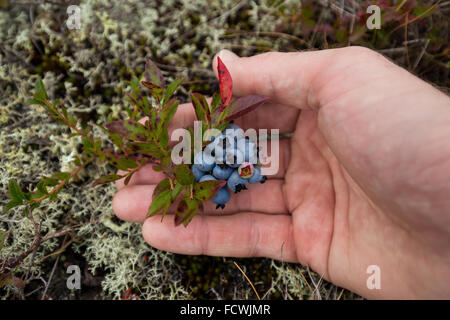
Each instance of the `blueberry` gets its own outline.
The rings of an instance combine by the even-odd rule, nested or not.
[[[233,122],[230,122],[226,129],[231,129],[235,130],[237,129],[241,129],[240,127]]]
[[[194,164],[198,164],[199,165],[198,168],[203,171],[207,172],[212,170],[215,164],[215,158],[210,155],[201,151],[196,154],[194,158]]]
[[[199,179],[199,182],[201,182],[213,180],[217,180],[214,176],[207,174],[203,176]]]
[[[226,180],[229,178],[233,171],[233,168],[230,167],[225,164],[219,164],[215,166],[212,173],[213,173],[213,176],[220,180]]]
[[[212,199],[212,202],[216,204],[216,209],[221,208],[223,209],[224,208],[226,203],[230,200],[231,195],[229,191],[228,191],[226,187],[222,187]]]
[[[250,179],[248,181],[252,184],[260,183],[264,183],[267,179],[267,177],[261,174],[261,168],[258,166],[254,166],[254,172]]]
[[[248,181],[247,180],[240,177],[238,173],[238,170],[234,170],[230,177],[228,178],[227,185],[230,189],[231,190],[236,193],[241,191],[247,189],[247,185]]]
[[[238,141],[240,139],[244,138],[244,132],[240,127],[233,123],[230,123],[224,131],[225,135],[229,136],[234,138],[234,141]]]
[[[206,173],[200,169],[198,164],[194,164],[191,166],[191,170],[194,176],[196,181],[198,182],[202,176],[203,177]]]
[[[244,139],[237,140],[237,149],[241,151],[244,155],[244,161],[246,162],[257,163],[257,148],[254,142],[252,142],[248,139]]]
[[[225,155],[225,163],[229,165],[230,167],[235,168],[239,167],[241,163],[245,162],[244,161],[244,157],[243,154],[240,150],[236,149],[227,149]]]

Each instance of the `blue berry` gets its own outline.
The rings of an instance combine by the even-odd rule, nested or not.
[[[194,164],[191,166],[191,170],[194,176],[196,181],[198,182],[202,176],[203,177],[206,173],[200,169],[198,164]]]
[[[213,173],[213,176],[220,180],[226,180],[229,178],[233,171],[233,168],[230,167],[224,164],[220,164],[215,166],[212,173]]]
[[[217,180],[214,176],[207,174],[203,176],[199,179],[199,182],[201,182],[213,180]]]
[[[254,172],[253,174],[248,181],[252,184],[260,183],[264,183],[267,179],[267,177],[261,174],[261,168],[258,166],[254,166]]]
[[[244,155],[244,161],[247,162],[254,163],[252,164],[257,163],[257,149],[255,143],[252,142],[248,139],[244,138],[237,141],[237,149],[241,151]]]
[[[216,209],[220,208],[224,209],[226,203],[230,200],[231,196],[230,192],[228,191],[226,187],[222,187],[212,199],[212,202],[216,204]]]
[[[212,170],[215,164],[215,158],[208,154],[203,152],[199,152],[195,155],[194,160],[194,164],[198,164],[199,165],[198,168],[203,171],[207,172]]]
[[[225,135],[229,136],[234,138],[234,141],[237,141],[243,138],[244,138],[244,132],[240,127],[233,123],[230,123],[224,131]]]
[[[242,162],[243,164],[244,160],[244,156],[242,152],[240,150],[236,149],[227,149],[226,153],[225,154],[225,163],[229,165],[230,167],[235,168],[239,167]]]
[[[247,180],[240,177],[238,173],[238,170],[234,170],[227,182],[227,185],[230,189],[231,190],[236,193],[246,189],[248,188],[246,187],[248,182]]]

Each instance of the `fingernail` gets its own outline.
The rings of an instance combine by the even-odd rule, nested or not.
[[[225,62],[230,62],[239,58],[236,54],[228,50],[224,49],[222,49],[218,54],[218,55],[224,63]]]

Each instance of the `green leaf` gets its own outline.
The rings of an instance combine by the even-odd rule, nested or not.
[[[117,160],[118,164],[123,168],[126,168],[121,170],[133,169],[138,167],[138,165],[136,161],[132,159],[120,158],[118,159]]]
[[[186,227],[198,211],[199,205],[197,201],[189,198],[190,197],[186,197],[180,201],[177,208],[175,218],[175,225],[177,226],[183,223],[185,227]]]
[[[130,86],[133,92],[133,93],[138,94],[140,91],[140,83],[139,79],[135,76],[133,76],[130,82]]]
[[[96,124],[99,128],[109,135],[109,137],[112,143],[116,145],[118,148],[122,150],[124,146],[123,139],[121,136],[108,129],[102,125]]]
[[[213,95],[210,107],[210,113],[212,114],[217,108],[220,104],[221,102],[221,98],[220,91],[217,92],[213,94],[215,95]]]
[[[90,140],[84,137],[82,137],[82,142],[85,152],[89,154],[90,153],[92,153],[92,151],[94,147],[94,146]]]
[[[163,105],[169,100],[171,96],[179,86],[182,82],[184,79],[185,78],[181,78],[177,79],[168,85],[166,89],[164,94]]]
[[[10,180],[8,187],[9,195],[12,200],[22,201],[26,199],[24,194],[19,186],[15,180]]]
[[[23,201],[16,200],[12,200],[7,203],[6,204],[3,208],[3,213],[5,214],[11,209],[15,207],[19,206],[23,204]]]
[[[37,99],[31,99],[27,100],[26,104],[29,105],[34,105],[36,104],[41,105],[45,107],[47,107],[47,105],[44,101]]]
[[[161,219],[161,223],[163,221],[164,217],[165,217],[167,212],[169,208],[171,203],[169,202],[170,203],[166,203],[165,208],[164,206],[162,215]]]
[[[131,120],[126,120],[122,122],[124,126],[128,131],[128,132],[126,136],[127,139],[132,140],[146,141],[149,136],[148,132],[145,127],[144,125],[143,125],[139,122]]]
[[[136,172],[137,171],[133,171],[130,173],[128,173],[124,181],[124,184],[127,185],[128,185],[130,180],[132,177]]]
[[[159,143],[163,149],[168,147],[168,141],[169,139],[168,134],[168,130],[166,128],[162,128],[161,132],[159,136]]]
[[[181,185],[183,184],[176,183],[173,190],[172,191],[171,198],[172,196],[172,202],[174,202],[182,191],[184,190],[185,186]]]
[[[35,89],[35,93],[34,98],[38,100],[48,100],[48,96],[43,83],[41,79],[39,77],[36,82]]]
[[[177,110],[179,103],[175,98],[173,98],[165,105],[161,113],[161,123],[159,127],[163,127],[161,126],[167,127],[170,122],[175,114]]]
[[[192,95],[191,93],[191,99],[194,106],[195,112],[198,120],[203,121],[207,121],[208,125],[210,123],[211,119],[209,108],[208,104],[205,97],[201,94],[197,93],[193,93]]]
[[[66,172],[59,172],[54,174],[50,177],[53,179],[60,180],[58,181],[65,180],[69,180],[70,178],[70,174]]]
[[[171,194],[170,190],[165,190],[159,194],[153,199],[148,211],[147,216],[148,217],[150,217],[156,214],[169,205],[170,205],[171,201]]]
[[[101,177],[97,179],[92,183],[91,187],[95,187],[95,186],[103,184],[112,182],[120,179],[124,177],[123,176],[116,174],[109,174],[111,175],[106,175]]]
[[[44,195],[44,194],[48,194],[48,190],[47,192],[45,181],[41,180],[37,185],[37,189],[40,193]]]
[[[189,185],[193,183],[194,183],[194,176],[188,166],[184,164],[179,164],[181,165],[176,165],[174,168],[174,172],[176,179],[180,184],[185,185]]]
[[[150,90],[150,91],[152,95],[158,102],[158,103],[162,100],[164,92],[164,89],[161,87],[150,82],[146,81],[142,81],[141,83]]]
[[[153,200],[155,198],[163,192],[169,190],[170,190],[170,183],[169,178],[164,178],[166,179],[161,180],[158,184],[154,190],[152,197]]]
[[[194,186],[194,198],[203,202],[212,199],[216,194],[226,183],[226,181],[222,180],[210,180],[212,181],[207,181],[196,183]]]
[[[152,157],[159,159],[163,157],[164,153],[156,143],[152,142],[133,142],[128,145],[127,148],[130,152],[137,153],[141,153],[149,155]]]
[[[58,180],[53,179],[48,177],[44,177],[43,180],[45,185],[48,186],[52,187],[57,185],[58,184]]]

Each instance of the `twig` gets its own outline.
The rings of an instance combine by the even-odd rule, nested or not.
[[[426,10],[419,15],[414,18],[413,19],[408,21],[403,24],[398,26],[391,31],[388,35],[389,36],[394,32],[401,28],[406,24],[410,24],[420,19],[425,15],[436,7],[441,1],[442,0],[438,0],[436,3]]]
[[[410,61],[408,48],[407,29],[408,23],[407,23],[409,19],[409,14],[410,13],[406,12],[405,17],[405,22],[404,35],[405,41],[404,39],[405,49],[405,58],[408,66],[408,70],[411,71],[411,66]]]
[[[66,183],[69,180],[78,174],[81,169],[83,168],[93,160],[94,159],[89,159],[75,169],[70,175],[69,179],[65,180],[67,179],[62,180],[55,188],[53,188],[51,192],[39,198],[31,200],[33,202],[37,202],[41,201],[45,199],[50,195],[57,193]]]
[[[235,264],[235,265],[243,275],[249,283],[250,284],[258,299],[258,300],[262,300],[261,299],[257,291],[256,290],[256,289],[251,281],[247,276],[245,273],[235,261],[232,262]]]
[[[45,300],[44,299],[48,290],[48,288],[51,282],[53,276],[56,269],[56,267],[59,261],[60,256],[58,254],[58,256],[54,264],[50,275],[49,278],[48,282],[46,284],[44,291],[42,295],[41,300]]]
[[[413,66],[412,70],[414,71],[420,62],[423,57],[425,53],[427,48],[430,41],[430,39],[427,39],[423,48],[422,49],[421,53],[417,58]]]
[[[344,291],[343,287],[338,297],[337,296],[337,301],[338,299],[339,301],[342,296]]]

